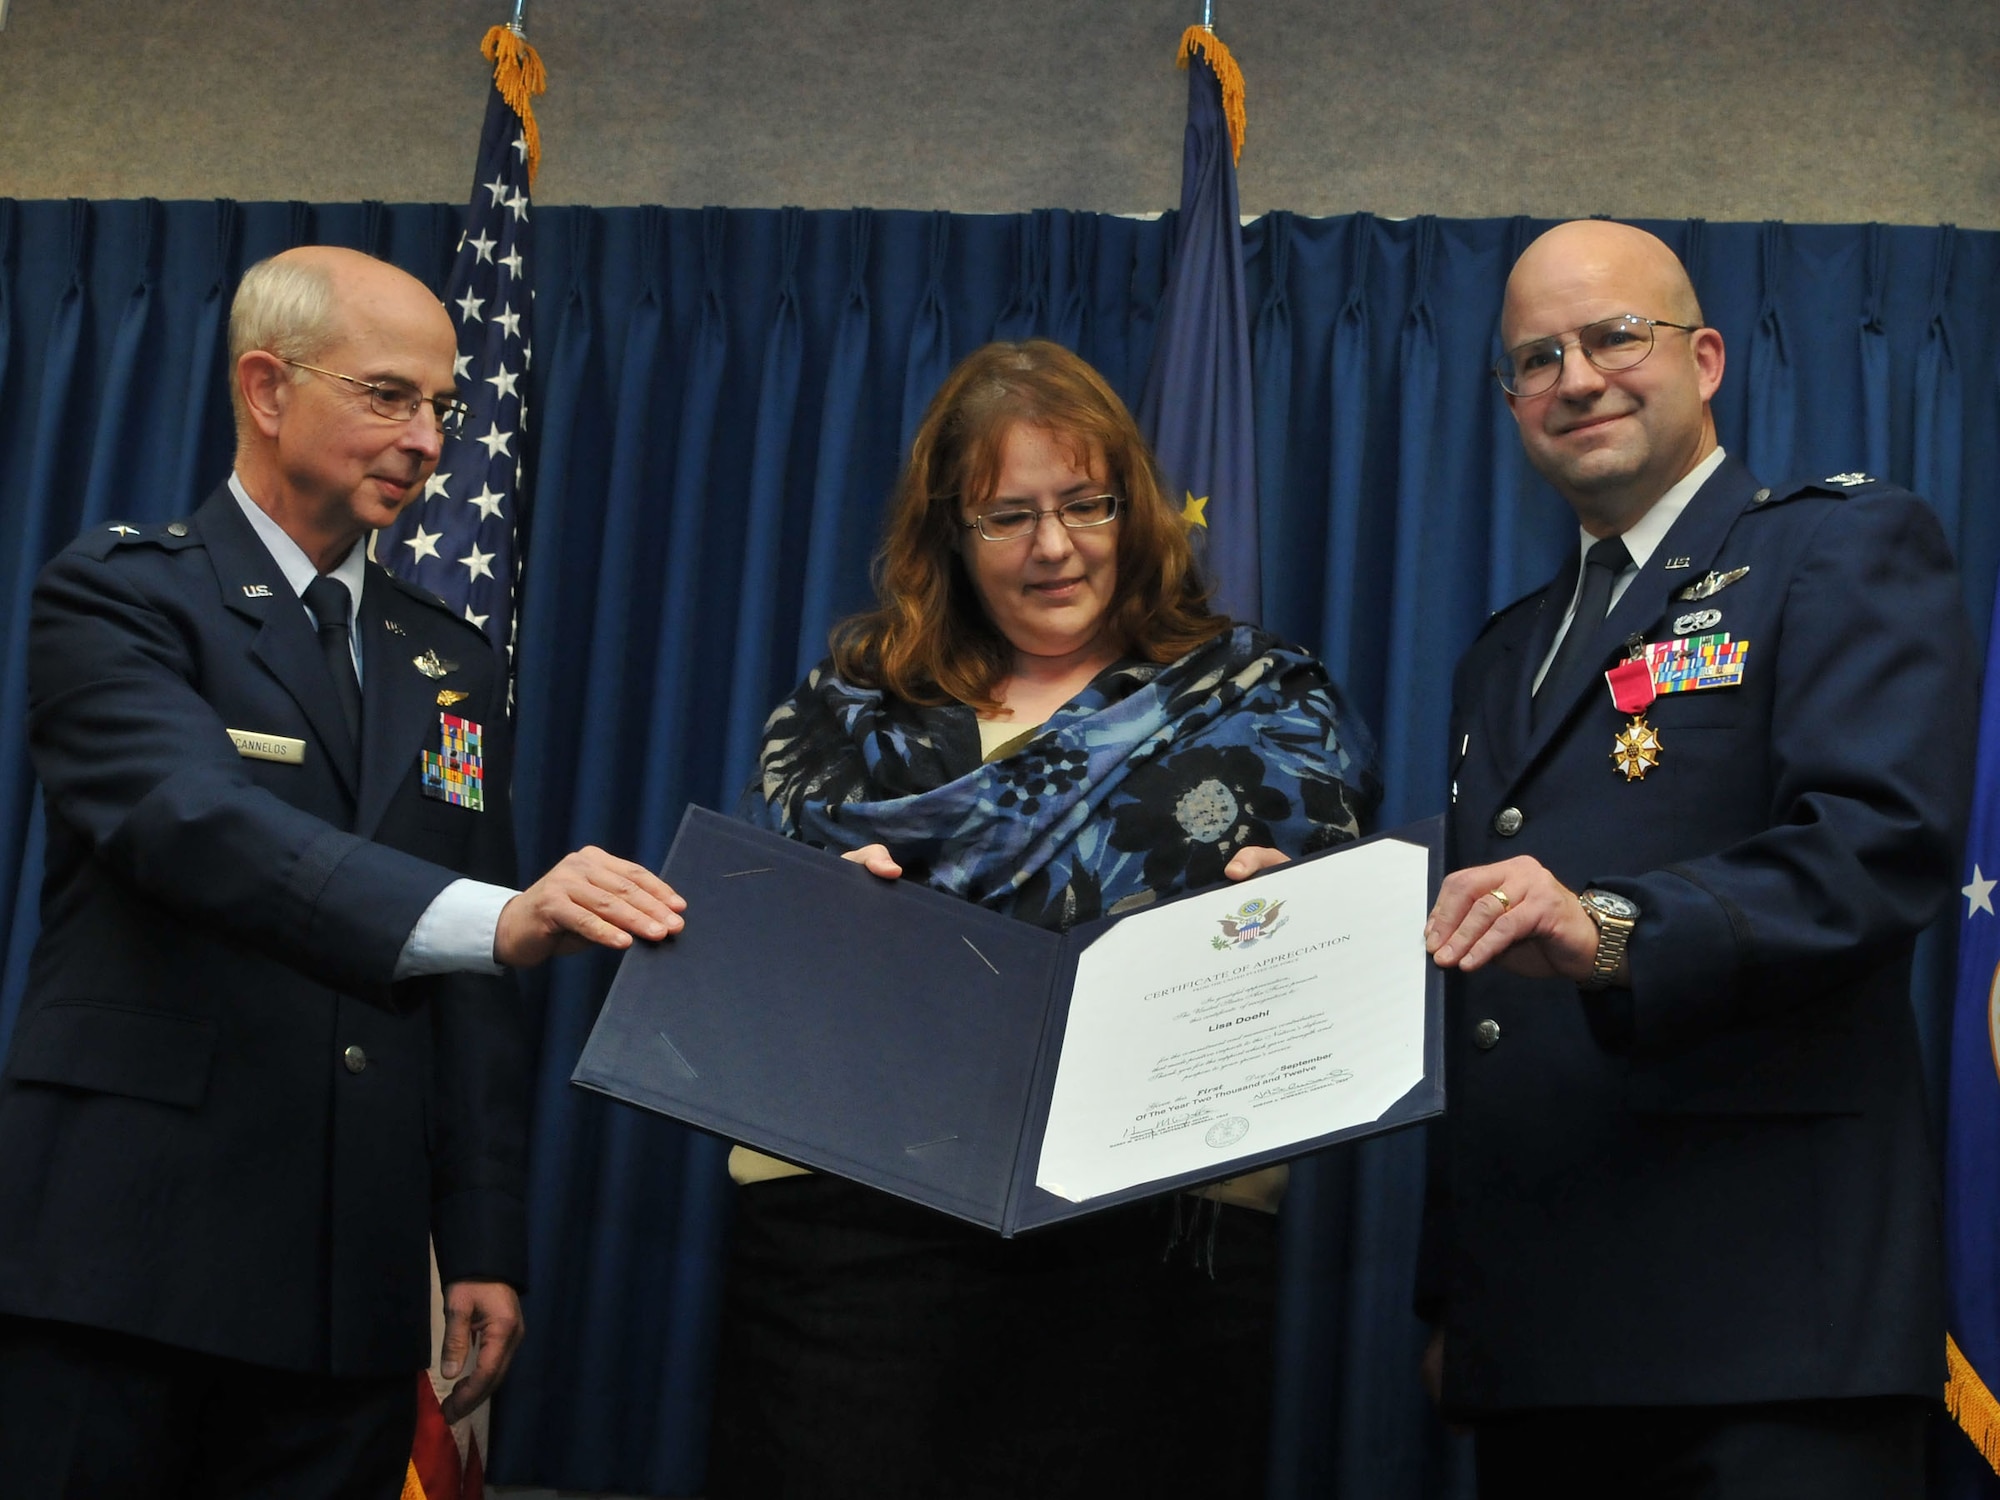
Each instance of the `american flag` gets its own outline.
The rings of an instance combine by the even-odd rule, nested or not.
[[[490,91],[472,196],[444,299],[458,332],[455,372],[457,394],[473,413],[459,435],[446,441],[440,461],[420,500],[374,538],[374,555],[387,569],[443,598],[498,645],[511,645],[516,571],[516,523],[522,486],[521,454],[526,415],[524,382],[531,358],[529,259],[531,248],[529,139],[524,122],[495,85]]]

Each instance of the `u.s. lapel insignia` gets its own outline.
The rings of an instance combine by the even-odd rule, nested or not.
[[[1661,745],[1658,733],[1643,716],[1635,715],[1629,724],[1615,736],[1611,757],[1617,770],[1623,773],[1627,781],[1643,780],[1648,771],[1659,764]]]
[[[1709,598],[1747,575],[1750,570],[1747,565],[1722,574],[1711,571],[1700,580],[1677,591],[1673,597],[1680,601],[1695,602]]]
[[[434,650],[429,649],[413,659],[413,664],[420,673],[435,681],[459,668],[456,662],[440,658]]]
[[[407,634],[404,626],[393,619],[386,619],[384,623],[385,629],[392,635],[403,636]]]
[[[1663,570],[1668,571],[1686,570],[1691,567],[1691,556],[1675,556],[1668,559],[1663,565]]]
[[[273,591],[268,585],[260,584],[246,584],[241,587],[245,597],[255,599],[273,597]]]
[[[441,715],[440,752],[422,752],[422,792],[427,797],[475,811],[483,810],[483,729],[479,723],[446,713]]]
[[[468,692],[452,689],[442,689],[437,693],[436,703],[443,708],[449,708],[464,700],[469,696]]]

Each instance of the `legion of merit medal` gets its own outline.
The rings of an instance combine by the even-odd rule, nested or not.
[[[1652,728],[1643,715],[1656,696],[1651,665],[1642,652],[1605,674],[1615,705],[1619,711],[1632,716],[1629,724],[1615,736],[1611,760],[1627,781],[1640,780],[1660,762],[1661,744],[1657,731]]]

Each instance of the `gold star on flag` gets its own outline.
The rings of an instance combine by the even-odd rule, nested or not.
[[[1191,527],[1197,526],[1206,527],[1205,508],[1210,496],[1195,497],[1187,490],[1182,515],[1185,524]]]

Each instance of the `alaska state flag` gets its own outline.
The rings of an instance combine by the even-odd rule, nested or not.
[[[1191,77],[1181,199],[1168,283],[1159,307],[1154,347],[1137,419],[1164,471],[1169,502],[1183,507],[1218,609],[1241,620],[1257,621],[1261,603],[1250,349],[1235,159],[1241,131],[1241,78],[1225,47],[1198,26],[1183,39],[1181,56]],[[1225,111],[1225,79],[1235,97],[1234,122]]]
[[[1996,607],[1993,634],[1989,637],[1974,804],[1964,857],[1958,985],[1953,1027],[1946,1157],[1946,1235],[1948,1294],[1946,1402],[1950,1412],[1995,1470],[2000,1471],[2000,1282],[2000,915],[1996,915],[1996,881],[2000,881],[2000,607]],[[2000,1485],[1986,1484],[1986,1494],[2000,1494]]]

